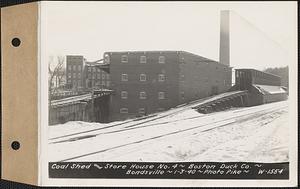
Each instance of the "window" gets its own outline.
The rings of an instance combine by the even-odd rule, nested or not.
[[[183,100],[185,96],[183,95],[185,95],[183,90],[181,93],[181,97]]]
[[[88,79],[91,79],[91,74],[89,72],[88,76]]]
[[[110,81],[106,81],[106,86],[109,87],[110,85]]]
[[[96,75],[94,74],[92,74],[92,78],[95,79],[96,77]]]
[[[128,61],[128,56],[126,55],[122,55],[121,60],[122,63],[127,63]]]
[[[81,81],[79,79],[78,83],[78,87],[81,87]]]
[[[121,98],[123,99],[127,99],[128,97],[128,92],[126,91],[121,91]]]
[[[146,93],[147,92],[140,92],[139,98],[142,99],[146,99],[147,98]]]
[[[68,78],[71,78],[72,77],[70,72],[69,74],[68,72]]]
[[[163,56],[159,56],[159,62],[160,64],[164,64],[165,62],[165,57]]]
[[[158,99],[165,99],[165,92],[159,92],[158,95]]]
[[[105,77],[105,74],[103,72],[102,74],[102,78],[104,81]]]
[[[126,74],[122,74],[121,79],[121,81],[128,81],[128,75]]]
[[[128,113],[128,108],[121,108],[120,111],[120,113],[124,114],[122,113]]]
[[[81,73],[78,73],[78,78],[81,78]]]
[[[146,56],[140,56],[140,63],[146,63]]]
[[[76,71],[76,65],[73,65],[73,70]]]
[[[180,81],[183,82],[184,82],[185,78],[185,76],[186,75],[182,74],[180,76]]]
[[[97,76],[97,79],[100,79],[100,74],[98,72]]]
[[[91,72],[91,67],[88,67],[88,72]]]
[[[73,78],[76,78],[76,73],[73,73]]]
[[[158,77],[158,81],[161,82],[165,81],[165,75],[163,74],[159,74]]]
[[[99,69],[97,69],[98,74],[101,70]]]
[[[96,72],[96,68],[94,66],[93,68],[93,72]]]
[[[72,70],[72,68],[69,64],[68,69],[68,70]]]
[[[140,74],[140,81],[146,81],[146,74]]]
[[[110,58],[108,54],[105,54],[104,57],[104,61],[105,63],[109,63],[110,62]]]
[[[78,65],[78,70],[81,71],[81,65]]]
[[[139,108],[138,112],[140,113],[138,114],[145,114],[145,108]]]

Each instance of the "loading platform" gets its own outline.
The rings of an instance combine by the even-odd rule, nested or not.
[[[221,111],[232,107],[239,107],[246,106],[248,102],[248,91],[246,90],[244,91],[233,91],[224,93],[221,95],[216,96],[215,98],[213,97],[206,100],[205,100],[199,104],[196,104],[198,105],[192,107],[192,109],[196,109],[199,113],[204,113],[204,114],[213,112],[217,111]]]

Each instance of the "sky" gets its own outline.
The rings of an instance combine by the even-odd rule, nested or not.
[[[106,51],[126,51],[135,50],[139,51],[158,50],[167,50],[186,51],[219,61],[220,10],[231,10],[230,19],[230,65],[235,68],[252,68],[261,70],[268,67],[281,67],[295,63],[297,54],[297,2],[169,2],[104,2],[90,1],[86,2],[46,1],[41,4],[41,25],[42,53],[44,61],[49,61],[49,57],[72,55],[82,55],[89,61],[100,60]]]

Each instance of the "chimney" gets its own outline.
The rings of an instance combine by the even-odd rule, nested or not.
[[[228,10],[222,10],[220,16],[220,41],[219,58],[219,62],[226,65],[230,66],[230,30],[230,11]]]

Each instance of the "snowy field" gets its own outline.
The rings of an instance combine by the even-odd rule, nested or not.
[[[121,122],[114,122],[107,124],[80,122],[78,121],[48,127],[49,131],[48,150],[49,161],[129,161],[174,162],[195,161],[199,162],[206,161],[236,161],[259,162],[284,162],[289,161],[288,152],[289,125],[288,120],[288,101],[283,101],[257,106],[231,109],[221,112],[217,112],[209,114],[201,114],[192,109],[188,106],[176,108],[170,110],[145,119],[133,120],[128,120]]]

